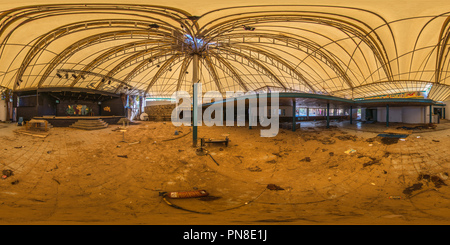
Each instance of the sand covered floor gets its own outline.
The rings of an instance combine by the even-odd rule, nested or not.
[[[171,122],[140,122],[129,126],[124,134],[117,130],[119,125],[110,125],[105,129],[90,131],[68,128],[52,128],[46,138],[15,134],[14,130],[21,128],[11,124],[0,124],[0,170],[11,170],[12,175],[0,180],[0,224],[232,224],[450,224],[450,193],[449,168],[450,130],[438,128],[434,131],[415,131],[403,141],[385,141],[375,133],[345,128],[303,127],[295,132],[283,128],[274,138],[261,138],[259,128],[235,127],[199,127],[198,137],[221,139],[229,137],[229,145],[218,144],[206,145],[207,155],[199,154],[192,146],[191,127],[174,127]],[[206,190],[209,194],[208,198],[170,199],[171,207],[162,198],[160,192]]]

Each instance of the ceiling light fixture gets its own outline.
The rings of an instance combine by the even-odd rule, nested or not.
[[[243,25],[244,30],[253,31],[255,30],[255,27],[252,27]]]

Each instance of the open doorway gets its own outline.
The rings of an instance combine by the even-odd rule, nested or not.
[[[366,116],[365,114],[366,121],[371,122],[377,121],[377,109],[366,109]]]
[[[443,112],[442,114],[443,108],[432,108],[435,110],[433,111],[434,113],[432,114],[437,115],[438,115],[439,119],[443,119]]]

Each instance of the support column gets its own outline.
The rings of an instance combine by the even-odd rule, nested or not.
[[[198,66],[199,62],[198,55],[194,53],[193,60],[193,147],[197,147],[197,136],[198,116],[198,111],[199,107],[198,100],[199,92],[201,93],[201,91],[197,91],[201,85],[201,83],[199,87],[198,80]]]
[[[386,127],[389,127],[389,105],[386,105]]]
[[[352,106],[350,106],[350,124],[352,124],[353,119]]]
[[[292,122],[292,131],[295,132],[296,130],[296,103],[294,98],[293,100],[293,106],[292,113],[293,117]]]
[[[250,105],[249,106],[248,112],[249,120],[249,129],[252,129],[252,109]]]
[[[429,122],[431,125],[432,121],[432,105],[430,105],[429,108]]]
[[[443,108],[443,117],[441,118],[445,119],[445,108]]]
[[[330,106],[328,102],[327,104],[327,117],[326,115],[327,119],[327,123],[326,128],[329,128],[330,121],[329,114],[329,110]]]

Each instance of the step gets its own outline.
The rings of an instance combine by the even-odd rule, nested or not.
[[[107,123],[103,121],[99,122],[101,121],[91,120],[85,120],[81,121],[78,121],[73,124],[82,125],[107,125]]]
[[[109,124],[100,119],[97,120],[79,120],[71,125],[69,127],[81,129],[90,130],[100,129],[107,128]]]

